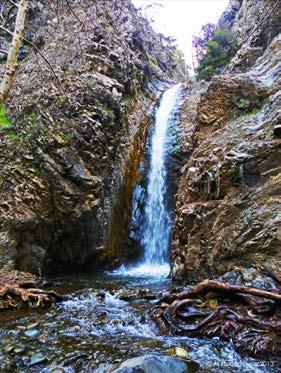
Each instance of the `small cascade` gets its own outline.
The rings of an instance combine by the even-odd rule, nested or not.
[[[159,107],[156,112],[155,121],[155,126],[151,142],[148,176],[148,180],[145,203],[143,221],[143,225],[141,229],[141,245],[143,249],[143,257],[140,263],[133,268],[127,269],[120,270],[127,274],[138,275],[168,275],[169,271],[169,256],[168,252],[171,234],[172,222],[167,200],[167,166],[166,162],[167,152],[167,136],[169,127],[173,125],[175,118],[174,114],[177,108],[181,90],[181,84],[178,84],[164,92]]]

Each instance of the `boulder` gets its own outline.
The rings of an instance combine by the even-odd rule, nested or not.
[[[151,354],[142,356],[130,359],[124,362],[117,368],[111,371],[113,373],[170,373],[174,372],[181,373],[185,373],[190,372],[188,365],[184,362],[176,358],[163,355],[156,355]]]

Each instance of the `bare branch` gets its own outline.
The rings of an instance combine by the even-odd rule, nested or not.
[[[23,39],[24,43],[28,44],[30,46],[38,53],[48,66],[52,72],[58,83],[59,83],[60,87],[67,98],[67,95],[65,91],[59,78],[53,68],[51,64],[47,59],[41,52],[37,47],[35,44],[28,40],[24,38]]]
[[[19,6],[19,4],[14,2],[15,1],[9,0],[7,1],[15,7],[18,8]]]
[[[12,36],[14,35],[13,32],[1,25],[0,24],[0,29],[7,33],[8,34]]]
[[[0,104],[2,104],[6,98],[12,86],[15,76],[16,69],[17,65],[17,60],[20,47],[23,39],[24,27],[26,15],[28,4],[28,0],[20,0],[17,13],[14,32],[12,34],[12,41],[11,46],[8,52],[7,60],[6,65],[4,76],[1,82],[0,87]],[[0,29],[7,31],[2,25]]]
[[[65,0],[67,5],[69,8],[71,12],[77,20],[81,23],[83,23],[81,19],[80,21],[80,19],[74,11],[72,7],[69,2],[69,0]]]

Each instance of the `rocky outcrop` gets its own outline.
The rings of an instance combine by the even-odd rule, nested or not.
[[[257,264],[268,269],[278,269],[281,263],[281,191],[280,187],[281,175],[281,147],[279,130],[280,124],[280,87],[281,37],[276,36],[250,69],[245,68],[245,72],[233,73],[231,65],[224,75],[214,77],[210,84],[198,83],[190,88],[182,115],[182,127],[186,135],[181,138],[190,154],[182,168],[176,198],[176,213],[172,250],[172,270],[175,278],[200,279],[224,272],[235,265],[248,266]],[[239,12],[249,6],[249,1],[243,1]],[[252,14],[253,8],[247,14]]]
[[[223,27],[230,27],[233,33],[237,35],[240,48],[237,54],[228,67],[228,71],[237,72],[245,71],[254,64],[257,58],[261,57],[272,41],[281,31],[280,23],[281,19],[281,15],[280,0],[259,0],[255,1],[249,0],[231,0],[227,9],[221,18],[219,23]]]
[[[164,47],[160,39],[128,0],[100,1],[88,1],[78,2],[70,8],[65,4],[59,7],[52,2],[37,2],[37,6],[29,12],[28,33],[36,47],[22,62],[7,107],[12,124],[9,128],[1,129],[1,149],[6,149],[0,156],[0,267],[4,264],[34,273],[59,270],[75,270],[120,256],[120,246],[126,231],[131,196],[137,177],[138,166],[141,159],[150,120],[149,109],[159,94],[161,86],[177,73],[177,62],[169,46]],[[126,194],[125,200],[119,198]]]

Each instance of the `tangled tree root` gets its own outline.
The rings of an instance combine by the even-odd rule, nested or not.
[[[281,293],[256,288],[243,286],[235,286],[216,281],[206,280],[191,289],[185,289],[178,293],[174,292],[164,296],[152,311],[152,316],[163,333],[182,335],[194,337],[219,337],[224,340],[231,341],[238,352],[257,358],[265,358],[276,357],[281,351]]]
[[[0,311],[1,311],[13,308],[32,308],[47,307],[51,306],[56,302],[63,299],[54,291],[46,291],[37,287],[39,282],[36,277],[28,273],[17,271],[9,271],[3,268],[0,272]]]

